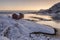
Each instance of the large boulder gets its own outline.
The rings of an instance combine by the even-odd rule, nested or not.
[[[21,13],[17,14],[19,13],[14,13],[13,15],[12,13],[12,18],[18,20],[23,18],[25,16]]]

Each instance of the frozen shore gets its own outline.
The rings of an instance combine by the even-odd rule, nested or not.
[[[51,31],[50,29],[52,28],[48,27],[44,27],[43,25],[32,23],[34,22],[30,22],[23,19],[17,20],[12,19],[11,17],[5,16],[0,16],[0,36],[1,34],[0,40],[60,40],[60,38],[55,37],[51,35],[41,34],[31,34],[31,38],[29,35],[29,33],[34,32],[32,31],[36,31],[36,32],[40,30],[42,31],[40,32],[44,32],[48,33],[51,32],[49,33],[54,33],[54,32],[53,28]],[[41,28],[43,29],[38,29]],[[37,26],[39,27],[36,27]],[[48,30],[48,31],[47,32],[47,30]],[[53,31],[52,32],[52,30],[53,30]],[[3,37],[2,38],[2,36],[3,36]]]

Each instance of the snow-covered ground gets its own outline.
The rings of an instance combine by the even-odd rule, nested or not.
[[[37,32],[41,32],[53,34],[54,33],[54,29],[50,27],[44,25],[38,24],[34,22],[27,21],[23,19],[17,20],[12,19],[11,17],[5,16],[0,16],[0,40],[60,40],[60,38],[59,37],[51,36],[53,35],[41,34],[31,34],[31,36],[28,35],[32,32],[36,32],[35,31]]]

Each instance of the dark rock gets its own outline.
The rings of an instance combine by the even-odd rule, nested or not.
[[[18,16],[15,12],[12,16],[12,18],[18,20],[23,18],[24,16],[22,13],[21,14],[20,12]]]

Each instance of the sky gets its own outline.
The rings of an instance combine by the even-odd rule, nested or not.
[[[0,10],[34,10],[47,9],[51,7],[51,6],[59,2],[60,2],[60,0],[0,0]]]

